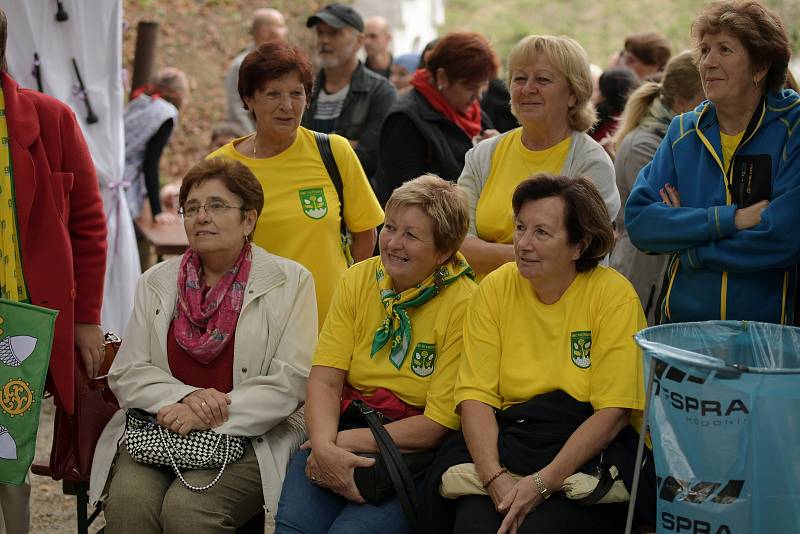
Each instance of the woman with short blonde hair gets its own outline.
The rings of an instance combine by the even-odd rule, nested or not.
[[[532,35],[522,39],[509,54],[508,83],[511,99],[511,108],[521,127],[481,142],[466,154],[464,168],[457,183],[467,192],[470,208],[470,230],[461,250],[478,275],[484,275],[514,259],[512,241],[514,227],[510,210],[512,193],[517,185],[531,175],[543,172],[573,177],[586,176],[598,187],[612,221],[621,207],[615,182],[612,162],[603,148],[585,133],[595,121],[595,114],[590,102],[592,91],[591,73],[587,54],[575,40],[565,36]]]
[[[286,478],[276,520],[276,534],[292,533],[379,532],[386,534],[409,534],[412,528],[396,495],[368,505],[354,479],[354,468],[370,467],[373,461],[357,454],[380,452],[369,428],[354,428],[350,417],[355,399],[382,413],[387,431],[400,450],[422,452],[437,449],[449,432],[460,428],[460,418],[453,403],[453,388],[462,352],[462,324],[466,307],[476,287],[468,264],[458,250],[467,231],[468,221],[466,196],[453,184],[433,175],[424,175],[397,187],[386,205],[386,219],[379,238],[380,256],[364,260],[347,270],[338,285],[317,346],[307,387],[306,418],[309,441],[293,459]]]
[[[507,86],[512,87],[512,73],[514,69],[523,68],[534,61],[537,56],[543,56],[555,67],[562,72],[569,82],[570,88],[575,97],[575,103],[569,110],[568,114],[570,127],[574,130],[585,131],[592,127],[596,119],[596,113],[590,102],[593,89],[593,85],[588,55],[581,45],[573,39],[567,36],[531,35],[522,39],[510,52],[508,59]],[[516,115],[517,104],[512,100],[512,114]]]

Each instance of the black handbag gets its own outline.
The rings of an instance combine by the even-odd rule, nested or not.
[[[411,526],[416,530],[418,503],[416,491],[415,479],[423,476],[435,457],[435,452],[429,451],[425,452],[401,453],[382,425],[393,421],[380,412],[370,407],[360,400],[353,400],[348,408],[340,417],[340,430],[368,427],[371,431],[378,447],[380,453],[358,453],[358,455],[375,459],[375,465],[368,467],[357,467],[354,471],[354,481],[362,497],[370,503],[379,503],[396,495]]]

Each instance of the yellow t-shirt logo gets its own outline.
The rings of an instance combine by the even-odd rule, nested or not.
[[[416,346],[413,352],[411,363],[411,368],[414,373],[421,377],[426,377],[431,375],[434,370],[434,364],[436,357],[436,348],[434,344],[419,342]]]
[[[305,214],[312,219],[321,219],[328,213],[328,207],[324,192],[322,188],[299,189],[299,194],[301,206]]]
[[[592,342],[591,337],[591,331],[573,331],[571,333],[570,350],[572,362],[578,367],[585,370],[591,366],[591,361],[590,354]]]

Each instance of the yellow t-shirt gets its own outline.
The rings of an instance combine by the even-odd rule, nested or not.
[[[744,131],[743,131],[735,135],[728,135],[720,132],[720,137],[723,154],[723,162],[725,173],[727,174],[730,162],[736,149],[741,141]]]
[[[319,327],[323,324],[336,285],[347,268],[347,263],[341,247],[340,230],[340,204],[336,190],[321,159],[312,131],[299,127],[295,141],[287,150],[273,157],[254,159],[239,153],[234,147],[243,139],[235,140],[212,153],[208,157],[226,156],[242,163],[250,169],[261,183],[264,193],[264,206],[255,228],[254,242],[270,252],[296,261],[308,268],[314,278],[318,309]],[[374,228],[383,222],[383,212],[352,148],[345,138],[332,134],[329,141],[342,178],[344,199],[344,218],[348,228],[353,234]]]
[[[354,265],[344,275],[338,285],[313,358],[313,365],[331,367],[347,371],[346,382],[361,392],[368,395],[378,388],[388,389],[406,403],[424,409],[424,414],[441,425],[456,430],[460,428],[460,418],[456,413],[453,398],[453,388],[463,349],[462,336],[462,324],[465,312],[476,287],[475,283],[465,276],[461,276],[438,295],[420,307],[407,309],[412,326],[412,338],[408,355],[398,370],[389,359],[389,342],[371,358],[370,353],[374,336],[386,314],[380,298],[375,272],[380,265],[380,258],[374,257]],[[421,358],[423,352],[429,352],[427,361]]]
[[[480,194],[476,208],[476,229],[479,237],[485,241],[496,243],[511,243],[514,229],[511,201],[514,191],[518,184],[532,175],[540,172],[556,174],[560,174],[566,160],[572,140],[572,136],[566,138],[548,149],[537,151],[528,150],[522,143],[522,127],[512,131],[499,141],[492,157],[492,163],[489,176]]]
[[[27,303],[28,297],[21,264],[21,248],[19,244],[16,216],[16,203],[14,193],[8,127],[6,119],[4,94],[0,85],[0,150],[0,298]]]
[[[628,280],[612,269],[601,266],[578,275],[561,298],[555,304],[547,305],[539,301],[528,280],[521,276],[515,263],[508,263],[489,274],[478,287],[464,319],[464,338],[465,356],[461,361],[454,393],[456,405],[465,400],[478,400],[499,409],[523,402],[537,395],[561,389],[579,401],[591,403],[595,410],[612,407],[643,410],[645,403],[642,356],[632,336],[647,325],[637,294]],[[637,429],[641,421],[641,412],[635,412],[632,422]]]

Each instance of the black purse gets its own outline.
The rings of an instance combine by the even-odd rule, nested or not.
[[[357,467],[354,471],[354,481],[362,497],[370,503],[380,503],[391,497],[396,495],[411,526],[416,530],[418,503],[416,491],[415,479],[423,476],[435,457],[434,451],[408,453],[402,454],[382,425],[393,421],[380,412],[370,407],[360,400],[353,400],[348,408],[341,414],[339,430],[368,427],[371,431],[379,449],[380,453],[357,453],[361,456],[375,459],[375,465],[368,467]]]

